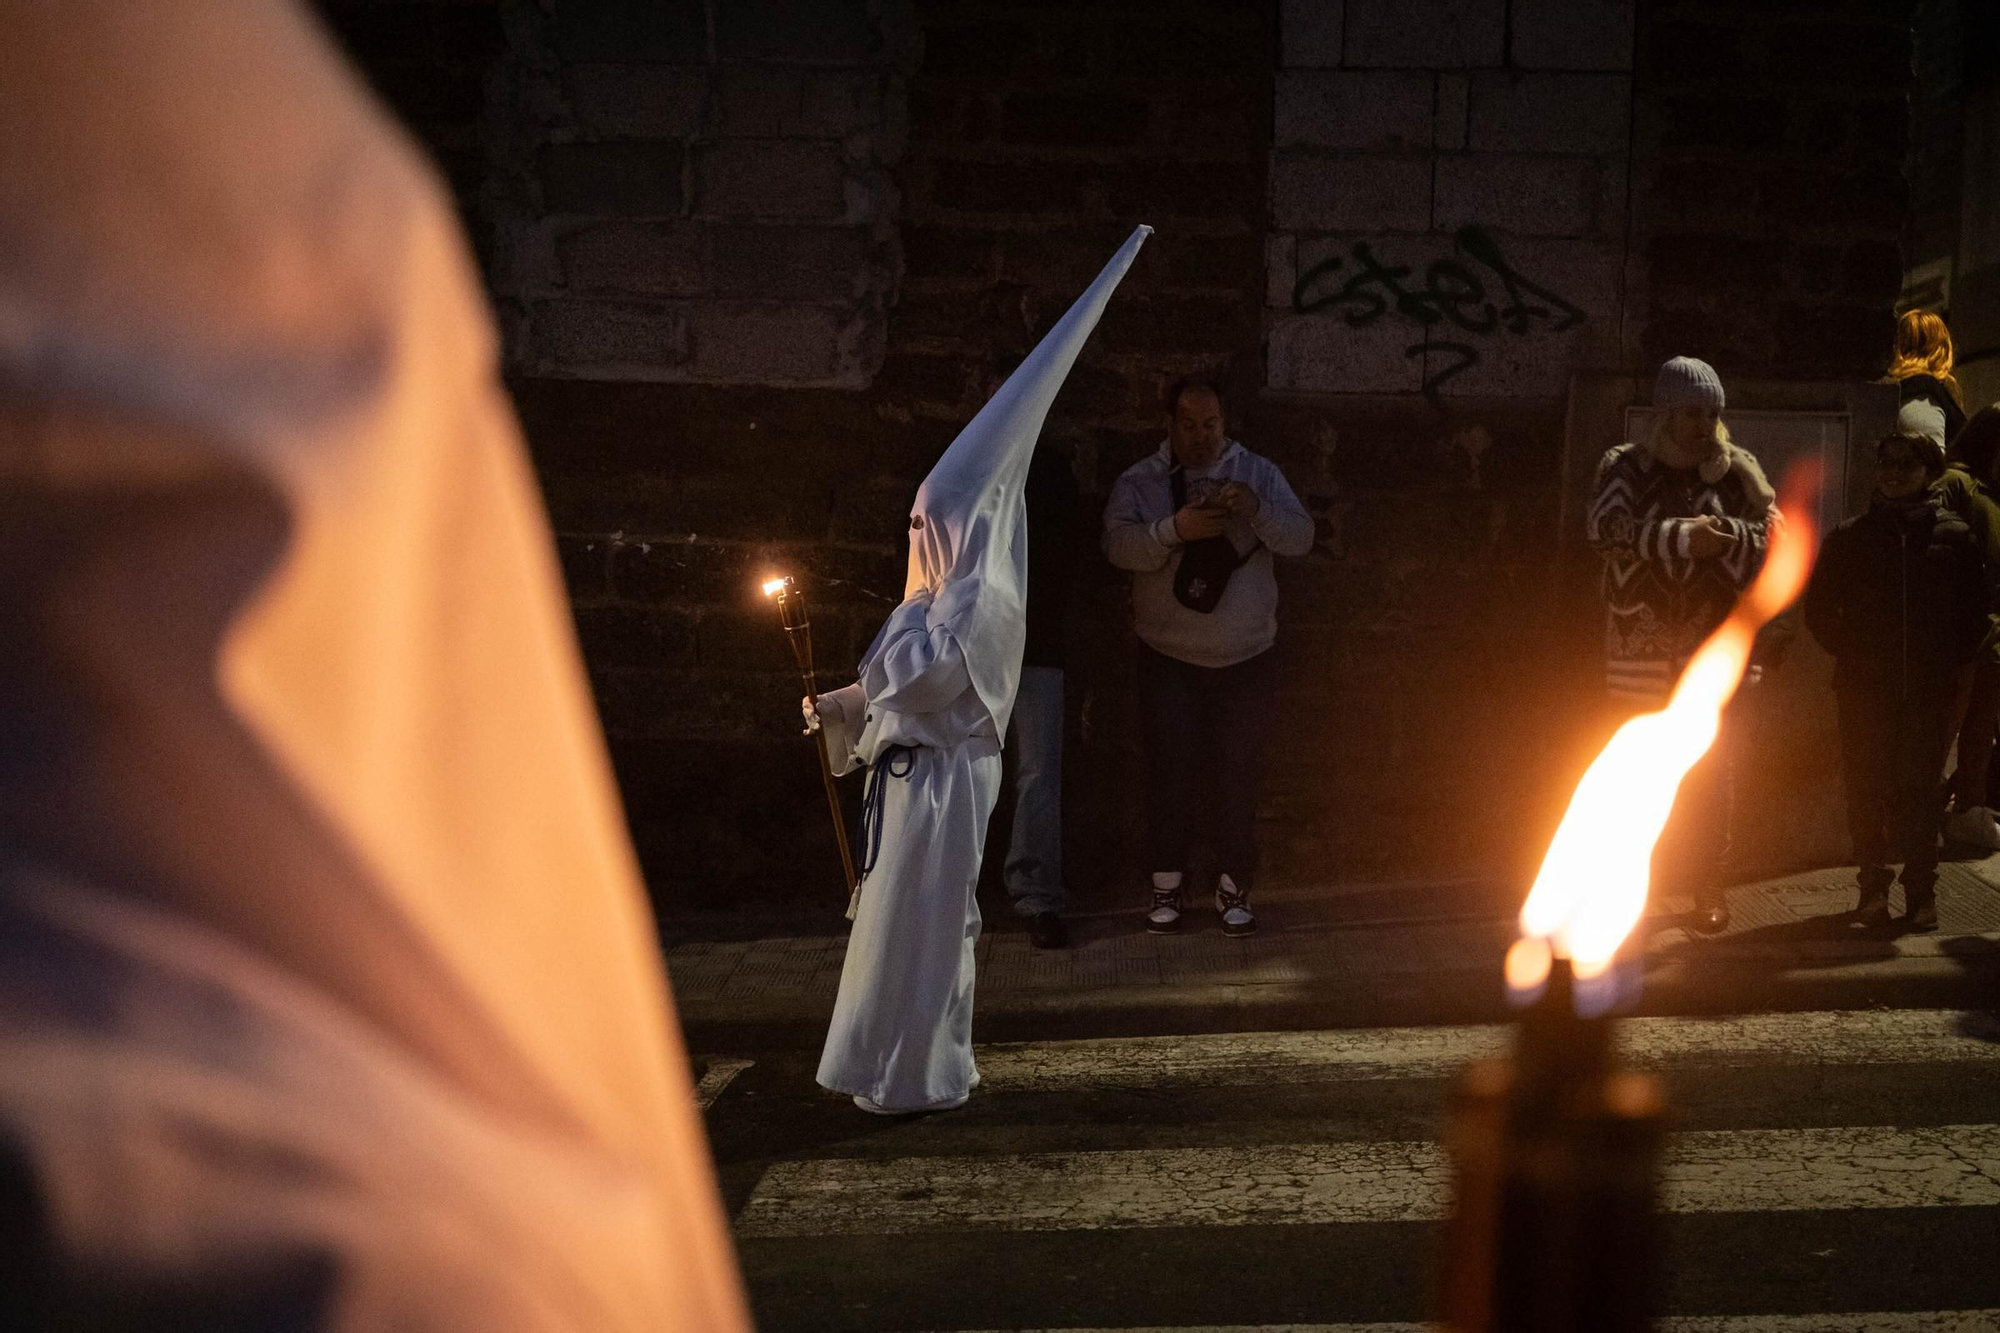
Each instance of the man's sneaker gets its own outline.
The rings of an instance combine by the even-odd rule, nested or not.
[[[1035,914],[1029,918],[1027,927],[1032,946],[1039,949],[1057,949],[1066,947],[1069,943],[1065,925],[1060,915],[1053,911],[1043,911]]]
[[[1182,919],[1181,887],[1182,872],[1156,872],[1152,877],[1152,903],[1147,918],[1147,929],[1150,933],[1167,934],[1179,932]]]
[[[1905,929],[1912,932],[1927,933],[1938,929],[1939,922],[1934,889],[1927,892],[1912,892],[1906,887],[1906,911],[1902,922]]]
[[[1224,874],[1219,877],[1215,896],[1216,906],[1224,934],[1231,936],[1246,936],[1255,933],[1256,922],[1248,904],[1248,890],[1239,889],[1229,875]]]
[[[1944,828],[1945,836],[1949,841],[1975,847],[1988,852],[2000,851],[2000,826],[1992,809],[1982,806],[1975,806],[1959,811],[1955,811],[1946,818]]]

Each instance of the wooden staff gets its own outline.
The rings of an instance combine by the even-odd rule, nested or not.
[[[774,598],[801,674],[808,701],[816,706],[818,695],[811,643],[811,628],[804,596],[790,577],[771,579],[762,586],[765,594]],[[815,738],[821,774],[835,833],[851,904],[859,885],[835,786],[824,728],[813,727],[812,732]]]

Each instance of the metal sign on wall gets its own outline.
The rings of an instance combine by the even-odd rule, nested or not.
[[[1847,515],[1842,479],[1846,473],[1852,418],[1846,410],[1751,410],[1729,411],[1725,417],[1733,441],[1756,457],[1774,486],[1779,486],[1796,464],[1818,463],[1823,480],[1815,520],[1823,533]],[[1626,440],[1642,441],[1650,434],[1660,413],[1652,407],[1632,406],[1625,411]]]
[[[1894,385],[1851,381],[1791,381],[1731,378],[1726,382],[1732,405],[1723,414],[1734,439],[1757,456],[1774,486],[1781,486],[1789,464],[1815,459],[1823,468],[1818,518],[1823,531],[1860,508],[1871,484],[1872,442],[1895,427],[1898,393]],[[1565,425],[1564,471],[1559,524],[1560,540],[1566,545],[1584,540],[1584,519],[1599,462],[1606,450],[1624,442],[1644,440],[1656,415],[1646,402],[1651,377],[1580,371],[1571,378]]]

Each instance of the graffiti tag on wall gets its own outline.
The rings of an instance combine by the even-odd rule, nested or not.
[[[1419,283],[1412,283],[1413,266],[1384,264],[1367,242],[1354,242],[1346,255],[1333,254],[1300,274],[1293,291],[1293,309],[1301,314],[1338,311],[1348,326],[1363,329],[1391,316],[1413,323],[1423,338],[1404,350],[1407,358],[1442,352],[1437,368],[1427,368],[1421,390],[1433,396],[1444,383],[1480,363],[1479,345],[1456,337],[1524,336],[1537,332],[1563,332],[1586,321],[1586,313],[1559,294],[1519,273],[1506,258],[1496,240],[1482,228],[1467,226],[1454,234],[1456,253],[1430,262]]]

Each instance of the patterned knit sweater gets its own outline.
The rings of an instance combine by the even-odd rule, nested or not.
[[[1611,695],[1652,707],[1663,703],[1690,656],[1727,615],[1763,564],[1769,531],[1779,517],[1753,456],[1731,445],[1731,465],[1715,482],[1706,481],[1698,469],[1669,467],[1640,445],[1626,444],[1609,450],[1601,460],[1586,523],[1587,538],[1603,562],[1601,589],[1607,609],[1607,685]],[[1697,558],[1688,553],[1693,522],[1711,514],[1739,539],[1728,555]]]

